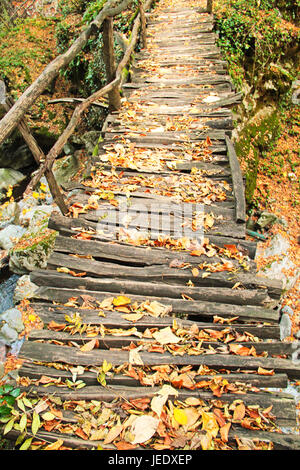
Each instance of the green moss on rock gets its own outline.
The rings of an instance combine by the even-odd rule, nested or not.
[[[235,146],[237,154],[245,173],[246,181],[246,200],[248,204],[251,204],[255,189],[261,153],[267,151],[279,136],[280,130],[280,120],[277,110],[267,108],[260,111],[255,117],[251,119],[241,132]]]

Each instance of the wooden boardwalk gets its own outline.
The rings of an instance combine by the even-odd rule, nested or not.
[[[70,217],[52,214],[49,227],[59,232],[47,269],[31,273],[31,280],[40,287],[29,307],[43,321],[43,328],[32,331],[22,347],[20,355],[24,362],[19,372],[23,389],[29,396],[44,397],[53,416],[43,421],[33,440],[45,445],[55,442],[58,448],[151,449],[253,449],[257,448],[300,449],[300,438],[291,431],[297,427],[297,411],[293,397],[284,392],[265,390],[286,388],[289,379],[300,379],[300,367],[292,358],[294,351],[291,343],[280,342],[279,312],[276,308],[282,291],[281,283],[256,276],[255,256],[256,244],[246,239],[244,183],[231,139],[233,120],[231,108],[240,98],[233,88],[213,33],[213,17],[180,0],[171,3],[161,0],[148,18],[148,48],[136,55],[130,82],[124,84],[122,109],[108,116],[88,177],[79,184],[69,184]],[[155,433],[145,441],[134,435],[134,418],[144,415],[156,422]]]

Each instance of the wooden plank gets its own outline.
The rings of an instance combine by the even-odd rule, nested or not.
[[[58,253],[54,251],[48,260],[47,269],[55,269],[66,266],[70,269],[78,273],[86,272],[86,275],[90,276],[110,278],[114,277],[117,278],[136,279],[137,281],[146,280],[150,282],[163,282],[167,284],[174,283],[186,285],[191,279],[195,286],[220,287],[227,287],[231,288],[238,284],[248,289],[266,288],[270,297],[279,298],[282,292],[282,283],[279,281],[271,281],[270,279],[257,276],[251,273],[235,272],[237,273],[223,272],[211,272],[208,276],[206,271],[199,268],[199,274],[196,278],[192,275],[191,270],[176,268],[171,268],[167,266],[131,267],[113,263],[82,259],[62,253]]]
[[[90,255],[97,259],[109,262],[118,262],[120,265],[125,263],[129,266],[169,265],[173,261],[184,263],[188,263],[192,265],[196,265],[207,261],[211,263],[220,262],[219,256],[208,257],[204,255],[198,256],[192,256],[189,251],[176,251],[144,246],[134,246],[129,244],[125,244],[96,240],[83,240],[57,235],[54,248],[56,252],[71,253],[81,255]],[[246,264],[248,270],[253,267],[253,261],[249,260]],[[239,266],[239,262],[233,259],[229,259],[237,269]]]
[[[222,303],[226,304],[264,306],[271,302],[266,289],[238,289],[202,286],[188,287],[174,283],[170,285],[165,283],[145,282],[134,280],[108,278],[78,277],[54,271],[45,271],[41,270],[30,273],[30,278],[33,283],[39,286],[43,286],[58,287],[62,285],[66,288],[102,292],[112,293],[116,295],[125,292],[129,295],[144,295],[148,297],[164,297],[179,299],[183,296],[187,296],[192,298],[196,301]]]
[[[189,355],[175,356],[168,353],[159,354],[140,351],[139,354],[142,361],[145,366],[152,366],[166,364],[173,364],[179,366],[191,365],[196,366],[205,365],[216,370],[225,369],[236,371],[240,369],[247,370],[257,371],[259,367],[266,369],[272,370],[277,373],[286,373],[290,379],[300,379],[300,365],[291,360],[278,358],[266,358],[247,356],[228,355],[218,354],[210,354],[194,356]],[[58,362],[76,365],[89,366],[101,366],[105,360],[115,366],[121,365],[125,363],[129,363],[129,352],[121,350],[95,350],[88,352],[81,352],[81,350],[73,347],[25,341],[21,349],[19,355],[20,359],[25,359],[29,361],[37,361],[54,363]]]
[[[66,332],[47,330],[38,330],[34,331],[31,331],[28,337],[28,341],[43,341],[47,343],[49,342],[70,344],[82,346],[92,339],[88,336],[84,336],[81,334],[71,334]],[[127,336],[123,335],[119,336],[113,335],[111,336],[108,334],[104,336],[100,335],[93,336],[93,339],[98,340],[98,349],[105,349],[103,350],[114,348],[121,349],[129,346],[133,344],[140,345],[144,344],[145,348],[156,342],[154,339],[146,338],[141,338],[131,335],[130,330]],[[293,345],[289,343],[261,341],[239,341],[238,343],[234,343],[249,349],[253,347],[258,354],[266,353],[269,357],[281,356],[290,357],[294,351]],[[226,345],[221,341],[215,341],[201,341],[201,349],[212,351],[215,350],[215,353],[220,353],[225,354]],[[200,341],[192,340],[195,346],[200,343]],[[183,344],[189,344],[188,340]]]
[[[48,303],[33,301],[29,305],[39,317],[46,326],[53,320],[57,323],[66,324],[65,315],[73,316],[75,313],[79,314],[83,324],[98,325],[103,325],[107,328],[118,328],[127,329],[132,327],[132,322],[123,318],[120,312],[110,311],[103,309],[104,316],[99,315],[99,309],[96,309],[97,305],[93,308],[84,308],[70,307]],[[225,324],[218,323],[200,322],[195,319],[189,320],[180,317],[175,317],[172,314],[157,318],[150,315],[145,315],[133,324],[138,331],[143,331],[148,328],[156,328],[173,327],[174,317],[178,326],[184,328],[190,328],[195,325],[200,329],[208,328],[211,330],[221,331],[225,328],[231,328],[235,331],[241,334],[249,333],[261,339],[267,339],[280,340],[280,329],[279,325],[253,324],[255,323],[246,324],[234,323],[232,327]]]
[[[244,223],[246,220],[246,208],[245,195],[244,184],[242,175],[240,167],[236,154],[234,147],[230,139],[227,136],[226,141],[228,151],[229,161],[231,169],[234,193],[235,197],[236,205],[236,221],[239,223]]]
[[[237,317],[240,322],[254,321],[259,322],[269,322],[274,323],[278,322],[279,316],[279,312],[275,310],[269,309],[259,306],[242,306],[231,304],[223,304],[212,302],[185,300],[170,298],[166,298],[162,299],[161,297],[136,295],[130,295],[131,301],[143,302],[147,300],[155,301],[172,306],[172,312],[175,314],[184,314],[189,316],[198,318],[198,320],[204,319],[212,321],[214,316],[218,316],[228,318]],[[84,303],[81,296],[87,294],[93,297],[100,302],[106,298],[112,296],[112,293],[106,292],[80,290],[42,286],[34,293],[34,299],[52,301],[58,302],[63,304],[67,302],[70,298],[77,297],[80,304]]]
[[[225,379],[230,383],[239,382],[253,387],[272,388],[286,388],[288,384],[288,379],[286,374],[275,374],[270,376],[266,376],[250,373],[227,373],[223,374],[203,375],[196,375],[194,378],[195,382],[210,380],[213,378],[217,380],[220,378]],[[51,378],[64,380],[72,378],[72,374],[70,371],[62,369],[56,369],[53,367],[44,366],[36,364],[30,364],[24,363],[19,370],[19,377],[27,377],[33,380],[39,380],[43,375]],[[112,386],[119,385],[132,386],[136,386],[140,385],[140,382],[131,377],[125,375],[116,374],[106,377],[107,385]],[[95,371],[86,369],[84,373],[80,375],[80,378],[87,386],[98,385],[97,375]]]
[[[48,227],[54,230],[58,231],[63,235],[71,236],[76,234],[76,229],[82,228],[82,230],[92,228],[90,229],[97,230],[97,223],[90,221],[85,220],[81,218],[74,218],[64,217],[55,212],[53,212],[49,220]],[[224,247],[224,245],[229,244],[236,245],[238,249],[240,249],[252,259],[256,258],[255,257],[257,243],[245,240],[237,240],[230,237],[214,236],[216,235],[207,234],[206,236],[209,240],[209,242],[219,247]],[[100,234],[96,234],[94,238],[100,241],[104,241]],[[123,243],[124,245],[128,246],[128,244]],[[120,246],[123,244],[119,242]],[[199,262],[202,260],[196,260]],[[107,242],[107,237],[105,239]],[[193,262],[192,260],[189,262]]]

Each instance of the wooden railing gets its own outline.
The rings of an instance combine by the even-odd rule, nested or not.
[[[121,107],[120,90],[124,69],[129,63],[139,39],[140,29],[143,47],[146,47],[146,21],[145,12],[151,7],[153,0],[138,1],[138,12],[131,33],[130,41],[120,63],[116,66],[113,43],[113,18],[129,7],[133,0],[108,0],[103,8],[67,51],[53,60],[15,103],[7,95],[2,81],[0,103],[7,112],[0,122],[0,143],[4,141],[17,126],[28,145],[39,167],[27,188],[25,194],[32,190],[44,174],[47,178],[50,190],[54,200],[64,215],[68,214],[68,208],[65,202],[61,191],[55,180],[52,170],[53,163],[76,128],[83,114],[89,106],[104,96],[108,95],[110,110],[117,110]],[[67,126],[47,155],[44,154],[31,134],[30,130],[25,121],[25,114],[35,101],[51,83],[62,68],[66,68],[86,44],[89,38],[100,31],[102,27],[103,37],[103,54],[106,70],[107,85],[79,103],[76,107]]]

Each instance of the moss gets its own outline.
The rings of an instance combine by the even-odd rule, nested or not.
[[[262,153],[270,149],[278,137],[281,129],[279,116],[277,110],[273,110],[270,114],[261,118],[252,119],[246,127],[242,131],[235,145],[237,154],[245,173],[246,181],[246,198],[247,204],[251,204],[256,186],[257,175],[260,161],[260,157]]]

